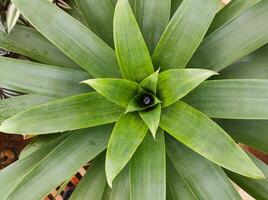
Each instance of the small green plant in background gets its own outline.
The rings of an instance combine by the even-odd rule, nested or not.
[[[0,32],[0,47],[26,56],[29,61],[0,57],[0,86],[12,90],[26,94],[0,101],[0,131],[12,134],[20,134],[34,136],[32,141],[21,154],[19,161],[0,172],[0,196],[5,200],[37,200],[46,196],[49,192],[74,175],[80,167],[90,162],[90,167],[73,194],[71,200],[93,199],[98,200],[137,200],[220,199],[225,200],[241,198],[231,183],[230,179],[258,199],[268,199],[268,167],[252,155],[244,152],[237,143],[243,143],[268,153],[268,141],[267,137],[268,125],[268,70],[267,65],[268,21],[268,0],[234,0],[222,9],[221,0],[117,0],[78,0],[69,2],[72,9],[66,12],[46,0],[13,0],[12,4],[35,29],[18,24],[9,33]]]

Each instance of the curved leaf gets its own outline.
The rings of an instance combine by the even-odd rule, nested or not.
[[[160,127],[166,131],[178,140],[198,153],[208,159],[215,163],[242,175],[253,178],[263,178],[263,174],[261,172],[253,163],[245,153],[233,140],[224,130],[206,116],[200,112],[180,101],[162,110],[160,125]],[[191,126],[188,124],[191,123]]]
[[[200,46],[191,60],[189,64],[190,67],[202,68],[206,68],[215,71],[219,71],[262,46],[268,42],[268,25],[267,21],[268,17],[268,1],[261,1],[261,2],[252,7],[221,28],[216,31],[205,39]]]
[[[147,134],[144,140],[139,147],[131,160],[130,170],[131,184],[131,200],[146,200],[150,199],[159,200],[166,200],[166,161],[165,140],[163,131],[158,131],[155,141],[150,134]]]
[[[26,19],[48,39],[67,55],[88,72],[95,77],[119,77],[120,73],[117,64],[115,55],[113,50],[94,34],[84,26],[59,8],[55,5],[50,3],[49,1],[39,0],[31,1],[33,0],[14,0],[12,1]]]
[[[115,11],[114,22],[114,38],[116,53],[122,75],[125,79],[134,80],[132,81],[140,82],[145,78],[152,74],[154,70],[150,57],[150,55],[148,51],[144,40],[142,35],[140,31],[134,15],[128,2],[128,0],[118,0]]]
[[[201,42],[213,19],[219,8],[220,4],[220,0],[187,0],[182,2],[168,25],[155,50],[152,57],[153,61],[155,67],[160,67],[164,70],[175,68],[184,68],[190,59]]]
[[[112,187],[112,183],[114,179],[126,165],[134,154],[136,150],[143,140],[146,134],[148,129],[147,127],[137,113],[127,113],[129,114],[122,115],[117,122],[114,128],[108,144],[106,158],[106,162],[105,167],[107,179],[109,186]]]
[[[142,81],[140,84],[140,87],[145,90],[149,92],[153,92],[151,93],[156,94],[157,86],[158,78],[159,74],[159,70],[157,70],[157,71],[153,73]]]
[[[9,34],[13,28],[16,24],[19,18],[20,14],[20,13],[16,8],[14,5],[15,4],[10,3],[10,5],[8,7],[6,15],[6,18],[7,30]]]
[[[216,118],[235,119],[268,119],[268,80],[237,80],[223,80],[207,81],[203,83],[197,88],[188,95],[186,97],[184,100],[189,104],[196,108],[210,117]]]
[[[160,72],[157,88],[158,95],[160,99],[162,102],[162,107],[167,107],[186,95],[205,80],[211,76],[215,75],[218,73],[212,71],[199,69],[174,69],[172,70],[168,70],[161,73]]]
[[[104,124],[108,124],[116,121],[119,117],[123,110],[122,108],[110,102],[103,97],[96,93],[92,92],[87,94],[79,95],[55,101],[49,103],[34,107],[28,110],[22,112],[8,119],[2,123],[0,127],[0,131],[7,133],[11,133],[37,135],[50,133],[63,132],[69,130],[73,130],[97,126]]]
[[[87,84],[97,91],[98,93],[102,95],[109,100],[121,106],[126,107],[129,103],[132,98],[138,93],[138,87],[139,85],[135,82],[127,80],[119,79],[111,79],[105,78],[107,79],[91,79],[81,82]]]
[[[167,140],[167,153],[171,161],[196,198],[197,199],[202,199],[206,200],[211,199],[227,200],[228,199],[237,200],[241,200],[241,198],[221,168],[202,157],[180,143],[176,141],[172,138],[168,136]]]
[[[47,65],[26,61],[15,59],[10,58],[0,57],[0,83],[1,87],[7,88],[13,90],[25,93],[30,93],[57,98],[61,98],[91,91],[87,87],[80,85],[79,86],[79,82],[90,77],[86,72],[83,72],[78,70],[59,67]]]

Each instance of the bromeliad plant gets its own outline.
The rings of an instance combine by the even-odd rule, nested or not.
[[[73,200],[93,199],[98,200],[138,200],[219,199],[241,199],[224,172],[235,182],[257,199],[268,199],[268,183],[265,177],[268,173],[268,167],[251,155],[247,155],[235,141],[245,143],[268,153],[267,145],[268,93],[267,46],[259,48],[268,42],[268,0],[235,0],[221,10],[221,0],[130,0],[111,1],[107,0],[78,0],[74,3],[75,9],[70,13],[75,19],[46,0],[13,0],[14,5],[27,20],[51,42],[49,42],[36,31],[27,27],[18,25],[10,34],[0,33],[0,46],[24,55],[36,62],[24,61],[0,57],[0,86],[27,94],[0,102],[1,122],[0,131],[14,134],[38,135],[24,151],[18,161],[0,173],[0,197],[6,200],[35,200],[43,198],[54,188],[72,176],[82,166],[91,161],[89,169],[71,198]],[[235,140],[230,137],[225,131],[229,133]]]

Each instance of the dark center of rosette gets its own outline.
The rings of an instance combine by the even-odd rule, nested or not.
[[[146,107],[152,105],[154,102],[154,98],[151,94],[145,93],[143,94],[141,94],[139,98],[139,102],[141,106]]]

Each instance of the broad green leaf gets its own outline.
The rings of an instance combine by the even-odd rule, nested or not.
[[[102,199],[103,200],[130,200],[130,187],[129,170],[129,166],[127,165],[119,174],[115,179],[113,184],[113,188],[112,189],[107,185],[104,192]]]
[[[171,17],[175,14],[178,8],[182,2],[184,0],[171,0]]]
[[[0,101],[0,123],[4,120],[22,111],[37,105],[43,104],[48,102],[54,100],[53,98],[30,94],[31,95],[23,95],[6,99]]]
[[[159,104],[154,107],[150,109],[144,111],[140,111],[139,114],[140,116],[143,120],[151,132],[154,138],[156,138],[156,135],[160,120],[161,114],[161,105]]]
[[[184,103],[180,101],[162,110],[161,116],[160,127],[166,131],[178,140],[201,155],[215,163],[237,173],[241,174],[245,176],[258,179],[263,178],[263,174],[261,172],[254,164],[245,153],[233,140],[223,129],[205,115]]]
[[[193,57],[189,64],[190,67],[205,68],[210,69],[214,71],[219,71],[238,60],[252,52],[262,46],[268,42],[268,25],[267,21],[268,17],[268,1],[261,1],[261,2],[250,8],[245,12],[240,15],[233,20],[210,35],[203,41]]]
[[[10,34],[0,31],[0,46],[5,49],[9,50],[28,57],[41,62],[44,63],[59,66],[63,66],[73,68],[81,68],[71,60],[39,33],[33,29],[25,26],[20,25],[16,25]]]
[[[256,180],[247,178],[231,172],[226,170],[227,175],[237,184],[248,193],[253,197],[260,200],[263,199],[268,199],[268,180],[267,178],[263,180]],[[249,154],[250,157],[255,163],[258,167],[264,173],[265,177],[268,177],[268,169],[267,164],[264,163],[252,155]]]
[[[68,137],[68,134],[65,134],[53,141],[43,146],[43,148],[24,158],[19,160],[12,164],[8,167],[0,171],[0,193],[2,200],[6,196],[9,191],[18,183],[22,180],[25,175],[29,172],[51,151],[59,145],[62,141]]]
[[[165,156],[166,158],[165,143],[164,133],[162,130],[158,131],[155,141],[150,134],[147,134],[144,140],[140,146],[135,153],[131,161],[130,169],[131,185],[131,200],[146,200],[150,199],[159,200],[166,200],[166,161]]]
[[[16,24],[19,18],[20,14],[20,13],[16,8],[14,5],[15,4],[10,3],[8,7],[6,15],[6,18],[7,30],[9,34],[13,28]]]
[[[167,140],[167,152],[168,156],[175,167],[197,199],[210,200],[217,199],[222,200],[233,199],[241,200],[241,198],[221,168],[202,157],[185,146],[172,138],[168,136]]]
[[[220,0],[187,0],[182,2],[168,25],[155,50],[152,57],[153,62],[155,67],[161,67],[162,70],[165,70],[173,68],[184,68],[187,64],[190,59],[201,42],[206,33],[213,18],[217,12],[219,8],[220,4]]]
[[[126,165],[134,154],[136,150],[143,140],[146,134],[148,129],[147,127],[137,113],[127,113],[129,114],[122,115],[117,122],[110,137],[107,149],[105,169],[108,183],[110,187],[112,187],[112,183],[114,179]]]
[[[89,75],[85,72],[77,70],[41,64],[33,62],[26,61],[15,59],[10,58],[0,57],[0,83],[1,87],[7,88],[13,90],[25,93],[29,93],[52,97],[56,98],[60,98],[74,95],[84,93],[90,91],[89,88],[84,85],[80,85],[79,82],[89,78]]]
[[[138,87],[139,85],[135,82],[127,80],[121,79],[113,79],[106,78],[102,79],[90,79],[82,82],[87,84],[97,91],[100,94],[109,100],[121,106],[126,107],[129,103],[129,102],[138,92]]]
[[[172,104],[189,93],[192,90],[208,78],[212,76],[218,74],[212,71],[199,69],[171,69],[173,70],[168,70],[161,73],[160,72],[157,88],[158,95],[160,99],[162,102],[162,107],[166,107]]]
[[[170,18],[171,0],[133,0],[134,2],[134,8],[133,8],[137,21],[142,32],[148,48],[152,54],[154,50],[167,25],[169,21]]]
[[[207,34],[209,34],[218,29],[225,24],[229,22],[233,19],[238,16],[245,11],[256,4],[260,2],[260,0],[231,0],[224,8],[219,11],[213,20],[212,24],[211,24]]]
[[[189,104],[204,113],[210,117],[216,118],[235,119],[268,119],[268,80],[256,80],[252,79],[244,80],[237,80],[219,80],[207,81],[202,84],[188,95],[186,97],[184,100]]]
[[[49,1],[41,0],[14,0],[12,1],[26,19],[50,41],[89,73],[95,77],[119,77],[120,75],[114,51],[93,33],[80,23],[55,5],[50,3]]]
[[[176,200],[181,199],[194,200],[198,200],[194,193],[191,190],[185,181],[185,180],[177,170],[174,166],[173,164],[167,156],[167,162],[166,166],[167,170],[167,200]]]
[[[261,151],[268,153],[268,139],[267,135],[268,131],[268,121],[266,120],[241,120],[215,119],[216,123],[220,125],[232,138],[238,142],[249,145],[250,146],[260,150]]]
[[[73,130],[97,126],[104,124],[108,124],[116,121],[119,117],[123,110],[122,108],[110,102],[103,97],[93,91],[92,93],[84,94],[71,97],[54,101],[49,103],[34,107],[28,110],[22,112],[8,119],[2,123],[0,127],[0,131],[7,133],[12,133],[33,135],[37,135],[50,133],[63,132],[69,130]]]
[[[154,70],[150,57],[150,55],[148,51],[144,40],[142,35],[140,31],[134,15],[128,2],[128,0],[118,0],[115,10],[114,23],[114,37],[115,47],[117,58],[122,76],[126,79],[132,80],[137,82],[141,82],[145,78],[152,74]]]
[[[28,173],[24,177],[19,184],[17,184],[14,188],[8,195],[7,200],[19,200],[23,199],[32,200],[41,199],[53,189],[57,187],[60,183],[70,177],[78,171],[80,167],[97,156],[99,154],[105,149],[107,144],[109,135],[111,131],[112,126],[103,126],[87,129],[79,130],[73,133],[56,148],[52,151],[36,166]]]
[[[79,8],[87,23],[90,29],[108,44],[113,47],[113,19],[114,11],[115,7],[111,0],[76,0],[77,3]]]
[[[105,153],[104,153],[98,157],[90,166],[82,180],[78,185],[75,190],[70,199],[71,200],[87,200],[90,198],[96,200],[102,200],[103,193],[106,185],[105,167],[104,162],[105,164]]]
[[[240,60],[229,66],[221,71],[220,75],[216,78],[223,79],[268,79],[268,45],[265,45],[254,52],[244,57]]]
[[[150,92],[154,94],[156,94],[157,87],[157,83],[159,74],[159,70],[157,70],[157,71],[153,73],[142,81],[140,84],[140,87],[149,92]]]

